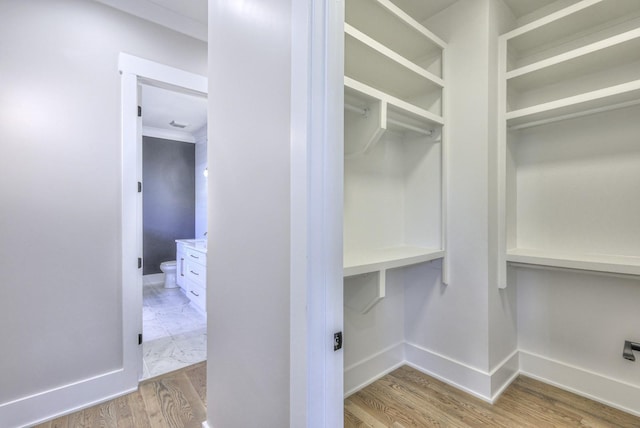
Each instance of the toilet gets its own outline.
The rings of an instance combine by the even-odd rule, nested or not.
[[[176,277],[176,261],[174,260],[172,261],[166,261],[161,263],[160,266],[161,271],[165,274],[164,288],[177,288]]]

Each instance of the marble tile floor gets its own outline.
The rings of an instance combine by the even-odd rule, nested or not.
[[[206,360],[206,316],[197,311],[189,302],[188,298],[179,288],[165,289],[162,284],[144,285],[143,292],[143,379],[154,377],[172,371]]]

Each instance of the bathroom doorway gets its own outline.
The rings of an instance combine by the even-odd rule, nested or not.
[[[184,276],[184,257],[179,257],[177,246],[198,243],[194,248],[205,262],[206,256],[207,208],[207,102],[206,96],[189,94],[179,90],[143,83],[139,90],[142,124],[142,250],[143,291],[142,314],[142,379],[150,378],[206,360],[206,309],[200,293],[190,288]]]

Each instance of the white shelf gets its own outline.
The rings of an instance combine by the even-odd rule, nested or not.
[[[443,142],[444,123],[442,109],[444,93],[443,58],[444,42],[389,0],[346,0],[345,5],[345,160],[366,153],[371,156],[352,159],[345,164],[345,181],[351,185],[350,208],[345,208],[348,236],[344,262],[344,276],[348,277],[358,310],[366,313],[385,296],[386,270],[427,262],[444,257],[444,250],[405,246],[386,248],[388,244],[402,241],[392,238],[401,230],[416,231],[430,236],[415,238],[420,241],[432,242],[431,235],[438,232],[442,242],[432,244],[445,247],[444,231],[431,224],[421,224],[428,221],[441,222],[433,209],[439,205],[444,209],[444,196],[428,205],[425,201],[409,201],[407,211],[416,213],[416,217],[400,215],[405,207],[396,208],[397,195],[406,193],[422,195],[423,187],[429,196],[438,194],[429,191],[439,182],[441,188],[445,189],[445,146],[432,150],[422,144]],[[406,174],[406,159],[416,160],[415,169],[428,183],[397,179],[396,174]],[[349,245],[364,246],[364,242],[375,242],[383,248],[349,252]],[[371,150],[385,133],[388,137],[375,149]],[[375,213],[362,222],[361,212]],[[436,164],[438,160],[441,175],[437,175]],[[372,278],[377,287],[371,288]],[[393,156],[383,155],[388,150]],[[384,239],[369,239],[374,236]]]
[[[411,132],[425,137],[432,141],[439,141],[440,133],[435,129],[442,126],[444,121],[441,117],[397,99],[351,79],[345,77],[345,156],[350,157],[360,155],[366,152],[375,145],[387,130],[393,130],[397,132]]]
[[[444,257],[444,251],[440,249],[434,249],[411,246],[399,246],[399,247],[365,250],[354,252],[345,252],[344,257],[344,276],[346,277],[375,272],[432,261]]]
[[[519,142],[520,136],[508,132],[589,115],[640,105],[640,76],[637,71],[640,63],[640,0],[581,0],[500,36],[499,41],[500,80],[499,87],[499,112],[501,125],[498,136],[498,152],[500,160],[497,173],[499,182],[498,199],[498,288],[507,287],[507,263],[549,269],[571,269],[613,275],[640,275],[640,257],[612,255],[574,253],[509,247],[515,245],[519,210],[524,207],[516,204],[528,197],[527,189],[518,185],[518,160],[509,147],[509,138]],[[559,129],[555,132],[549,128],[544,133],[545,140],[557,138],[559,143],[579,137],[581,129],[577,128],[575,134],[568,128]],[[562,160],[571,160],[567,145],[560,145],[558,154]],[[633,120],[630,116],[616,115],[616,120]],[[587,149],[597,142],[590,140],[584,142]],[[529,191],[545,191],[542,185]],[[509,112],[509,103],[517,107]],[[618,134],[611,132],[611,138],[618,138]],[[583,154],[576,152],[576,157],[580,159]],[[537,227],[546,227],[536,222]]]
[[[523,92],[544,86],[577,76],[612,68],[640,60],[640,27],[608,38],[510,71],[506,75],[510,88]]]
[[[523,53],[538,51],[547,46],[560,45],[583,36],[585,31],[592,31],[608,23],[614,23],[640,16],[640,2],[636,0],[582,0],[556,12],[509,32],[502,36],[508,41],[510,49]]]
[[[416,63],[421,62],[426,58],[440,56],[445,46],[443,41],[395,5],[390,0],[347,0],[345,4],[345,10],[346,22],[386,46],[408,59]]]
[[[407,120],[421,124],[426,127],[439,126],[444,126],[444,120],[442,116],[438,115],[374,88],[349,77],[345,77],[344,81],[345,87],[345,95],[356,100],[360,99],[362,103],[366,103],[376,100],[381,100],[387,102],[391,110],[396,111],[401,115],[407,118]]]
[[[630,82],[561,99],[546,103],[512,111],[506,113],[507,126],[512,129],[518,129],[556,121],[595,113],[619,107],[624,107],[635,104],[635,101],[640,100],[640,79]]]
[[[397,53],[349,25],[345,23],[345,75],[365,84],[379,89],[395,97],[405,100],[412,99],[419,95],[442,90],[444,83],[442,79],[403,57]]]
[[[548,267],[590,271],[615,274],[630,275],[640,275],[640,257],[611,255],[589,254],[571,254],[557,253],[538,250],[517,248],[506,251],[506,260],[511,263]]]

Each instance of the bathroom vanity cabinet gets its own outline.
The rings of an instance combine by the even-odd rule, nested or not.
[[[199,310],[206,314],[206,251],[193,248],[187,247],[185,251],[185,259],[184,263],[185,269],[185,277],[187,285],[186,292],[192,304]]]
[[[190,300],[193,306],[201,312],[206,313],[206,253],[207,255],[206,241],[199,239],[181,239],[176,241],[176,281]]]

